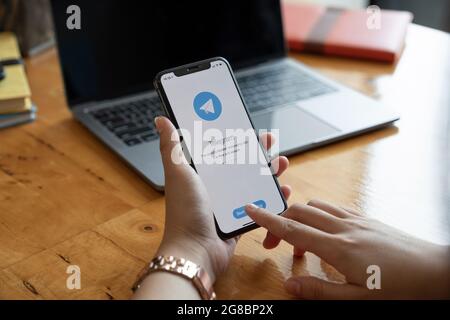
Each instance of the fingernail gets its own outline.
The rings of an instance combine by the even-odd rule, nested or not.
[[[155,126],[158,132],[161,132],[160,125],[161,117],[159,116],[155,117],[154,120]]]
[[[249,204],[245,206],[245,210],[248,212],[254,212],[259,208],[255,205],[253,204]]]
[[[293,279],[290,279],[286,281],[285,286],[286,290],[291,294],[296,295],[298,294],[300,289],[300,285],[299,282]]]

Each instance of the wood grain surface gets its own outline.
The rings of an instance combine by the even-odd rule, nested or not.
[[[56,51],[52,50],[26,61],[26,66],[34,100],[39,107],[38,120],[31,124],[0,131],[0,299],[125,299],[131,296],[131,287],[136,275],[156,250],[162,235],[164,222],[164,195],[155,191],[114,154],[72,117],[66,105]],[[359,210],[421,238],[438,243],[450,243],[447,179],[447,126],[450,101],[448,88],[450,81],[450,43],[448,34],[414,25],[409,30],[405,51],[400,61],[393,65],[301,54],[292,56],[326,75],[394,107],[401,113],[401,119],[395,126],[290,157],[291,166],[280,182],[293,186],[292,202],[305,202],[315,197]],[[291,247],[283,242],[277,249],[268,251],[262,248],[263,230],[256,230],[242,236],[228,271],[217,281],[216,288],[219,299],[289,298],[283,288],[283,280],[295,274],[310,274],[332,279],[342,279],[341,274],[309,252],[304,258],[293,258]],[[66,267],[72,263],[81,267],[81,290],[66,289]]]

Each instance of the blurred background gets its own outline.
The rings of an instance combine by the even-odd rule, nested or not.
[[[32,56],[52,46],[54,43],[51,19],[48,0],[0,0],[0,31],[13,31],[17,34],[23,56]],[[414,23],[438,29],[443,31],[450,32],[450,1],[446,0],[282,0],[286,2],[297,3],[304,3],[347,8],[363,8],[374,4],[383,9],[404,10],[414,13]]]
[[[430,27],[444,31],[450,32],[450,1],[446,0],[364,0],[282,0],[286,2],[297,3],[304,3],[317,4],[329,6],[349,8],[364,8],[370,5],[377,5],[383,9],[402,10],[411,11],[414,15],[414,23]]]

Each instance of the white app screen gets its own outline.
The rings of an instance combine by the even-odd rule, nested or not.
[[[251,219],[245,213],[244,206],[250,203],[266,208],[270,213],[279,214],[284,210],[284,203],[258,141],[227,65],[219,60],[212,62],[209,69],[177,77],[173,72],[161,76],[161,82],[184,139],[185,143],[196,169],[206,188],[211,206],[221,231],[225,233],[230,233],[252,223]]]

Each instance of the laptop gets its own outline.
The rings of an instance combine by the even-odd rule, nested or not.
[[[151,1],[133,0],[53,0],[51,4],[67,101],[73,116],[136,170],[155,188],[161,191],[164,187],[164,176],[159,150],[159,143],[153,120],[155,116],[163,114],[161,103],[152,85],[153,78],[160,70],[216,56],[224,56],[232,66],[251,117],[257,129],[279,129],[279,154],[289,155],[391,124],[399,118],[394,112],[377,102],[323,76],[287,56],[287,50],[283,34],[280,0]],[[74,4],[80,7],[80,29],[69,29],[67,8]]]

